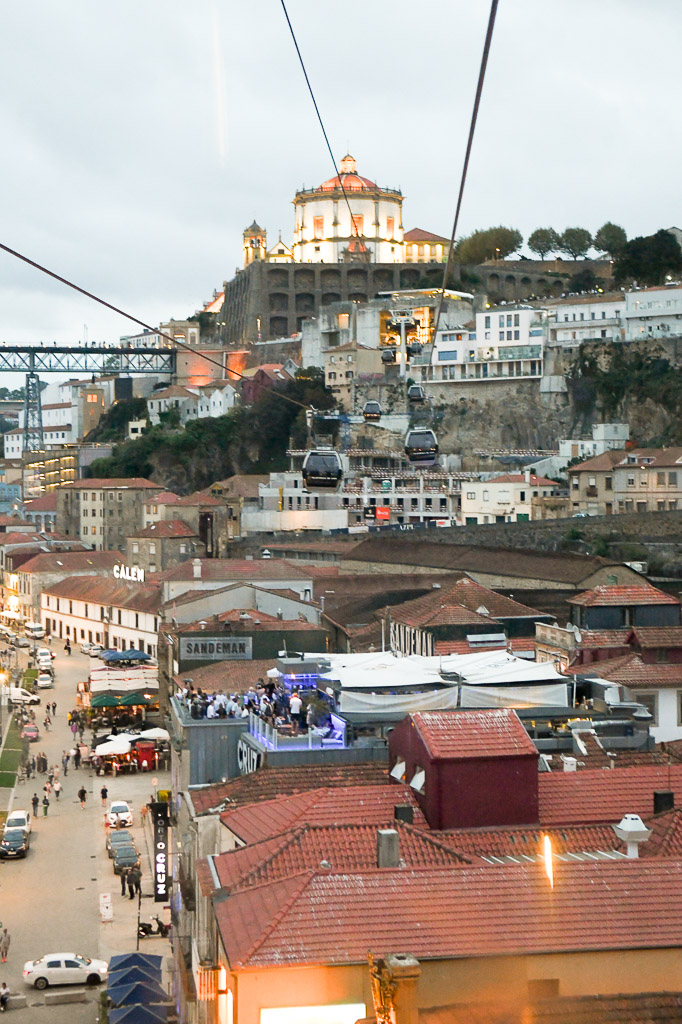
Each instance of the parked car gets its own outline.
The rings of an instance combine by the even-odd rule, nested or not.
[[[30,647],[31,643],[29,639],[24,636],[15,636],[13,643],[15,647],[20,648],[26,648]]]
[[[30,845],[30,833],[26,832],[20,828],[13,828],[4,832],[0,844],[0,859],[13,859],[25,857]]]
[[[23,687],[9,687],[9,701],[13,704],[22,704],[35,705],[40,704],[40,697],[36,694],[30,692]]]
[[[113,828],[128,827],[133,825],[133,815],[129,805],[126,801],[111,801],[107,814],[108,824]]]
[[[50,688],[54,687],[54,678],[51,672],[40,671],[37,680],[37,687],[41,689],[44,688]]]
[[[22,739],[26,739],[30,742],[36,742],[40,739],[40,734],[37,726],[32,723],[28,723],[22,730],[20,735]]]
[[[46,672],[52,675],[54,674],[54,672],[51,661],[47,661],[46,659],[41,658],[37,659],[36,666],[40,672]]]
[[[109,831],[106,842],[106,847],[109,857],[113,859],[116,848],[120,846],[131,845],[135,846],[133,838],[130,832],[124,829]]]
[[[36,648],[35,654],[36,658],[41,659],[45,658],[51,661],[55,658],[55,653],[49,648],[44,646]]]
[[[114,872],[117,876],[124,870],[139,866],[140,862],[140,856],[135,846],[130,844],[115,847],[113,859],[113,866]]]
[[[104,650],[103,646],[99,644],[90,644],[90,650],[86,653],[88,653],[90,657],[98,657],[100,653]]]
[[[22,809],[18,809],[11,812],[8,816],[5,822],[4,829],[5,833],[14,829],[20,829],[27,833],[31,833],[31,817],[30,812]]]
[[[98,984],[107,979],[108,965],[106,961],[90,959],[78,953],[52,953],[24,964],[23,975],[25,983],[39,989],[44,989],[51,985],[70,984]]]

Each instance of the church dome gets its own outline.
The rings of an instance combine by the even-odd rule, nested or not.
[[[340,172],[338,176],[335,176],[322,183],[316,191],[333,191],[342,187],[347,191],[375,190],[377,187],[374,182],[357,174],[357,165],[355,159],[348,153],[342,160],[340,164]]]

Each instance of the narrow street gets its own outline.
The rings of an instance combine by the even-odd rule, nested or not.
[[[0,966],[0,981],[6,981],[13,993],[27,995],[27,1009],[10,1008],[18,1021],[39,1021],[43,1016],[53,1024],[84,1024],[95,1020],[99,988],[87,990],[87,1002],[45,1006],[45,993],[23,986],[22,971],[24,962],[50,952],[68,951],[106,960],[115,954],[135,950],[138,903],[121,896],[119,877],[115,876],[105,848],[106,832],[100,791],[104,780],[95,776],[90,768],[70,769],[65,777],[61,768],[62,753],[74,744],[67,722],[67,712],[76,706],[76,684],[86,678],[92,661],[75,650],[69,658],[55,641],[55,689],[41,691],[42,704],[35,711],[41,739],[32,745],[32,753],[45,752],[50,765],[59,764],[63,790],[58,801],[52,792],[47,818],[42,816],[42,806],[33,822],[30,851],[24,860],[0,862],[0,919],[12,936],[8,962]],[[148,897],[152,890],[150,867],[150,827],[141,825],[140,808],[149,799],[153,789],[152,778],[157,778],[159,789],[169,784],[168,773],[147,774],[107,777],[108,798],[127,799],[134,811],[132,832],[140,853],[143,873],[141,915],[144,920],[163,908]],[[31,798],[35,792],[42,801],[45,775],[15,786],[10,808],[31,810]],[[101,923],[99,906],[101,893],[111,893],[114,921]],[[166,956],[170,951],[168,940],[148,939],[141,942],[141,949]],[[44,730],[45,703],[57,702],[57,711],[50,732]],[[88,794],[85,811],[81,807],[76,794],[83,784]],[[21,663],[26,665],[26,652],[21,651]]]

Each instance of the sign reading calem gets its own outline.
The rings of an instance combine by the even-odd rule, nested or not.
[[[127,566],[123,564],[116,564],[113,568],[113,574],[115,578],[125,580],[136,581],[144,583],[145,579],[145,570],[136,566]]]
[[[243,636],[209,636],[202,633],[193,636],[180,637],[179,644],[180,662],[202,661],[213,662],[225,660],[252,659],[252,638]]]

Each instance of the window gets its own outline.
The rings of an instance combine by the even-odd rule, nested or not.
[[[612,477],[605,477],[604,484],[606,492],[607,491],[611,491],[612,489]]]
[[[316,216],[313,218],[313,222],[314,238],[322,238],[324,235],[324,220],[323,216]]]
[[[573,490],[578,490],[579,488],[579,479],[577,476],[573,476],[571,482],[572,491]]]
[[[516,328],[520,325],[520,317],[518,313],[514,314],[514,318],[513,323]]]
[[[471,501],[475,500],[476,496],[475,492],[467,492],[466,496],[467,500],[471,500]]]
[[[673,472],[668,472],[668,486],[677,486],[677,471]]]
[[[357,215],[353,214],[352,217],[352,233],[361,236],[363,235],[363,229],[364,219],[362,215]]]
[[[488,501],[489,499],[489,492],[485,489],[482,494],[482,500],[484,501]]]
[[[139,550],[139,546],[138,542],[133,542],[132,545],[132,554],[138,554]]]
[[[156,553],[155,543],[150,543],[149,548],[149,555],[155,555]]]
[[[656,480],[657,486],[665,486],[666,480],[666,476],[664,472],[657,472],[656,476]]]
[[[526,494],[525,490],[521,490],[520,493],[519,499],[522,503],[526,501]]]
[[[386,228],[388,238],[393,237],[394,231],[394,217],[387,217]]]
[[[634,474],[629,474],[627,478],[627,486],[634,486],[635,484],[635,479]]]
[[[491,324],[491,317],[487,315],[486,315],[484,320],[484,324],[485,328],[490,328]]]

